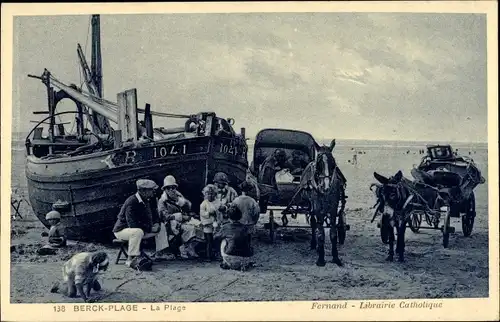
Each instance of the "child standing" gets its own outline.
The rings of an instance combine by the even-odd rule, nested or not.
[[[219,207],[219,203],[216,199],[217,193],[217,187],[212,184],[208,184],[203,190],[204,200],[200,206],[200,219],[203,226],[203,230],[206,242],[206,256],[209,261],[213,261],[213,236],[214,224],[216,221],[217,211]]]

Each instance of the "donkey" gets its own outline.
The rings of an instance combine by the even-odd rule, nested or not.
[[[396,228],[397,236],[396,250],[399,262],[404,262],[405,240],[405,232],[407,223],[411,220],[410,215],[414,209],[438,209],[446,203],[443,198],[447,193],[444,191],[440,191],[436,188],[427,185],[417,181],[411,181],[405,178],[400,170],[394,176],[387,178],[375,172],[373,177],[382,184],[374,184],[369,188],[376,186],[375,192],[378,206],[376,212],[382,213],[381,230],[388,234],[389,252],[386,261],[394,261],[394,240],[395,242],[394,228]],[[384,211],[386,205],[392,210],[392,215]],[[416,204],[421,206],[415,206]]]
[[[312,230],[311,249],[317,249],[318,254],[318,258],[316,262],[316,266],[325,266],[325,237],[324,222],[328,217],[330,224],[330,238],[332,245],[332,262],[339,266],[343,265],[338,255],[337,244],[337,231],[336,227],[337,217],[339,217],[339,225],[344,225],[342,216],[345,205],[345,179],[338,168],[332,153],[335,146],[335,138],[329,146],[323,146],[319,147],[316,159],[310,162],[306,167],[301,177],[300,187],[303,188],[301,196],[309,202],[311,211],[310,216],[310,223]],[[339,204],[342,206],[339,211]]]

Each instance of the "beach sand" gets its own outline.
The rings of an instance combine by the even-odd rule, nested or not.
[[[356,168],[347,161],[352,159],[353,150],[338,141],[335,156],[348,181],[347,221],[351,228],[347,233],[345,245],[340,246],[339,253],[345,265],[341,268],[329,262],[325,267],[316,267],[316,252],[309,250],[310,230],[299,228],[279,229],[275,244],[268,244],[268,233],[263,227],[268,215],[261,216],[255,243],[257,267],[250,272],[222,271],[217,263],[203,263],[195,261],[168,261],[155,264],[152,272],[135,272],[123,265],[113,264],[119,249],[94,244],[74,243],[67,249],[53,256],[38,257],[35,252],[42,239],[40,235],[46,229],[38,221],[27,204],[23,204],[20,209],[24,219],[12,220],[11,231],[11,295],[11,303],[81,302],[81,299],[71,299],[48,292],[53,283],[61,278],[61,266],[74,252],[104,249],[112,258],[113,262],[102,278],[103,289],[98,293],[102,302],[237,301],[380,299],[488,297],[488,207],[487,182],[476,189],[477,216],[472,237],[463,237],[460,220],[453,217],[452,223],[457,232],[451,236],[448,250],[443,248],[441,232],[433,230],[422,230],[418,235],[406,229],[406,263],[385,263],[388,247],[381,242],[376,222],[370,223],[375,199],[368,186],[374,181],[373,170],[389,177],[401,169],[408,178],[412,164],[418,164],[421,157],[418,152],[424,145],[394,147],[358,146],[355,150],[367,152],[359,155]],[[21,147],[13,150],[12,169],[12,188],[27,196],[24,168],[24,152]],[[470,146],[458,149],[460,154],[472,156],[487,179],[487,149]],[[330,254],[330,243],[327,239],[327,254]],[[297,224],[297,220],[291,220],[290,225]]]

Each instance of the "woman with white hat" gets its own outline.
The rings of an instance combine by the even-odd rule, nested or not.
[[[163,192],[158,203],[158,211],[162,220],[170,229],[167,228],[167,233],[171,249],[175,254],[185,257],[198,257],[194,249],[197,242],[204,242],[204,237],[203,230],[201,226],[201,222],[190,215],[191,206],[191,202],[184,197],[177,189],[178,185],[175,178],[171,175],[167,175],[164,179],[164,183],[162,187]]]

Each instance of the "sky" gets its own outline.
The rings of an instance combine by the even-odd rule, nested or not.
[[[187,114],[214,110],[219,116],[235,118],[235,128],[246,127],[248,136],[253,136],[261,129],[271,127],[305,130],[318,138],[487,142],[487,107],[486,16],[479,14],[314,13],[218,14],[101,15],[104,97],[115,102],[117,92],[137,87],[139,108],[147,102],[157,111]],[[27,74],[41,74],[46,67],[60,80],[66,83],[81,83],[76,52],[77,42],[84,47],[90,64],[89,15],[75,16],[27,16],[14,18],[13,123],[13,132],[28,132],[37,118],[31,111],[46,109],[46,90],[40,81],[28,78]],[[164,121],[155,122],[155,126],[172,125]]]

